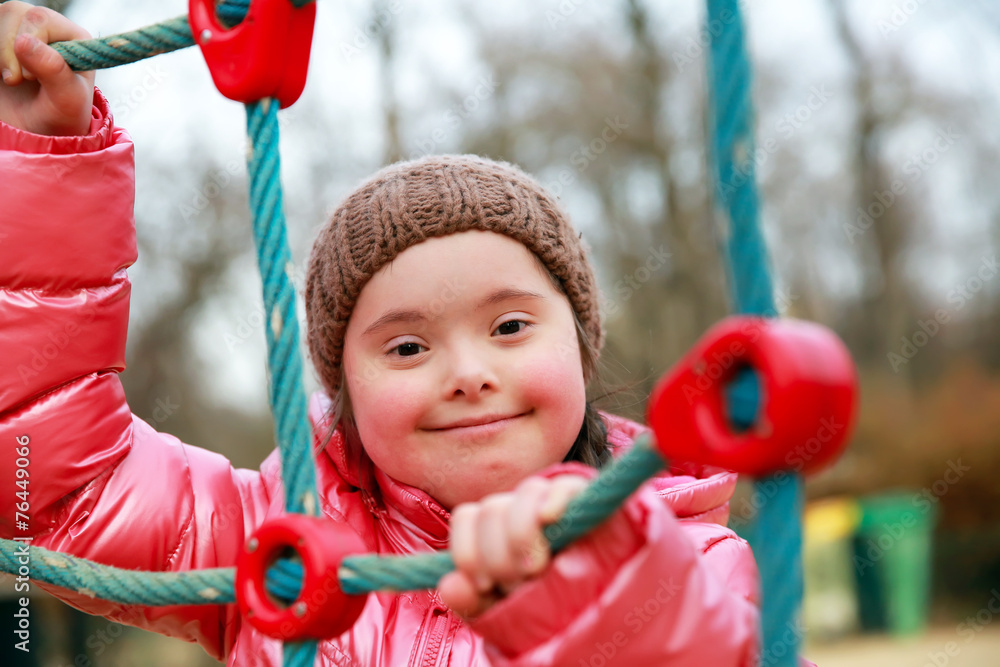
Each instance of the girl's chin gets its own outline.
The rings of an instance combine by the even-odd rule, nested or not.
[[[512,491],[520,482],[530,474],[522,470],[508,470],[504,471],[484,469],[478,471],[473,469],[459,477],[453,476],[444,481],[443,488],[449,489],[449,493],[444,494],[440,497],[429,491],[442,506],[449,510],[462,503],[477,502],[490,495],[500,493]]]

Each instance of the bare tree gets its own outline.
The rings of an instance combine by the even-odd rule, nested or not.
[[[141,218],[136,221],[140,258],[149,272],[176,276],[178,287],[166,295],[140,327],[131,331],[128,343],[128,367],[121,377],[130,405],[135,413],[158,429],[168,431],[184,441],[223,453],[238,466],[256,467],[273,446],[270,415],[230,412],[203,388],[204,372],[198,367],[194,352],[192,328],[204,309],[227,297],[218,285],[234,261],[251,250],[251,234],[243,187],[218,188],[213,178],[219,170],[204,162],[191,168],[201,172],[199,193],[219,193],[198,198],[186,226],[194,230],[193,238],[180,239],[181,234],[165,235]]]

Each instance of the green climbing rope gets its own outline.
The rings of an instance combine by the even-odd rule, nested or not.
[[[31,575],[35,580],[118,603],[157,606],[176,604],[224,604],[234,602],[234,567],[175,572],[144,572],[117,568],[10,540],[0,540],[0,570],[17,573],[18,558],[28,553]],[[563,517],[545,528],[544,533],[554,551],[558,552],[602,523],[647,479],[664,468],[664,460],[652,446],[648,434],[637,439],[630,450],[605,467],[594,481],[569,503]],[[348,595],[387,590],[419,590],[436,587],[440,577],[455,568],[447,552],[406,556],[351,556],[344,559],[340,574],[341,587]],[[269,571],[267,585],[270,592],[286,602],[295,601],[301,585],[301,565],[294,561],[281,561]]]
[[[758,193],[754,167],[754,124],[751,69],[743,33],[743,24],[738,0],[708,0],[708,26],[723,25],[723,30],[708,29],[711,56],[709,71],[717,207],[727,227],[725,236],[731,288],[736,312],[770,317],[776,315],[768,256],[759,220]],[[767,500],[744,533],[752,547],[760,569],[762,585],[762,666],[767,667],[795,667],[802,636],[796,631],[803,590],[801,562],[801,516],[804,496],[800,476],[792,472],[756,481],[754,492]],[[759,384],[753,374],[746,371],[735,380],[728,396],[731,416],[736,424],[753,424],[760,399]]]
[[[247,106],[248,131],[254,141],[248,162],[256,248],[264,285],[265,312],[271,314],[267,334],[271,380],[269,392],[286,479],[286,509],[318,515],[314,468],[301,379],[301,360],[282,204],[275,101],[264,100]],[[711,29],[713,114],[719,202],[731,227],[730,260],[738,311],[746,313],[775,314],[766,254],[760,234],[753,164],[752,107],[750,103],[750,65],[745,50],[737,0],[708,0],[708,15],[725,28],[718,34]],[[147,573],[122,570],[9,540],[0,540],[0,570],[16,573],[26,551],[33,579],[127,605],[232,604],[234,571],[230,568],[173,573]],[[764,623],[764,656],[797,608],[801,595],[800,532],[797,513],[802,496],[797,483],[783,485],[777,497],[763,508],[755,536],[769,535],[769,541],[751,537],[762,568],[765,592]],[[631,451],[605,469],[590,488],[571,502],[563,519],[545,530],[554,550],[560,549],[604,520],[646,479],[662,467],[662,459],[645,441],[637,442]],[[130,32],[99,39],[53,44],[74,70],[90,70],[117,66],[195,44],[186,16]],[[447,553],[402,557],[355,556],[344,560],[341,583],[346,593],[433,587],[453,566]],[[268,572],[268,588],[279,597],[292,601],[301,587],[301,566],[292,561],[281,561]],[[753,378],[744,378],[733,395],[734,417],[751,423],[758,399]],[[310,665],[316,656],[316,641],[285,644],[285,664],[294,667]],[[222,23],[236,26],[247,14],[250,0],[223,0],[216,9]],[[794,665],[798,640],[775,657],[774,665]],[[310,0],[291,0],[298,7]]]

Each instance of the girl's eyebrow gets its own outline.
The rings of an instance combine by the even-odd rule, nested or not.
[[[427,318],[423,313],[417,310],[407,309],[394,309],[385,313],[368,326],[362,334],[362,336],[367,336],[376,332],[381,329],[393,324],[402,322],[407,323],[426,322]]]
[[[509,300],[522,299],[544,299],[545,297],[541,294],[527,290],[516,288],[502,288],[495,291],[482,300],[477,308],[477,310]]]
[[[422,311],[414,309],[392,309],[383,314],[364,330],[361,336],[367,336],[394,323],[410,323],[427,322],[428,318]],[[509,300],[522,299],[545,299],[542,294],[527,290],[516,288],[502,288],[493,292],[483,299],[477,307],[477,310]]]

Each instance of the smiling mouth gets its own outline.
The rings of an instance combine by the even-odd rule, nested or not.
[[[451,431],[458,432],[464,430],[470,431],[482,427],[502,427],[530,413],[530,412],[521,413],[510,415],[490,415],[462,420],[460,420],[448,425],[440,427],[425,429],[434,432],[442,432]]]

